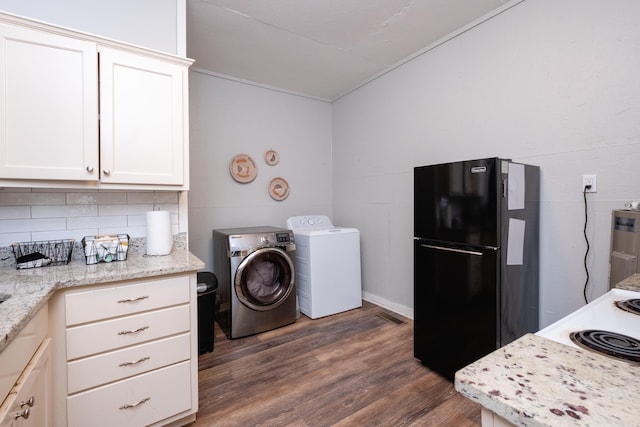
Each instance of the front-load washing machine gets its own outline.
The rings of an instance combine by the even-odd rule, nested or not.
[[[293,216],[287,220],[287,227],[293,231],[296,242],[296,284],[300,312],[313,319],[326,316],[361,307],[362,299],[360,252],[360,235],[358,229],[334,227],[328,217],[324,215]]]
[[[215,317],[224,333],[231,339],[251,335],[273,329],[295,322],[297,313],[296,300],[294,259],[296,247],[293,234],[290,230],[265,226],[213,230],[213,270],[218,279],[219,304]]]

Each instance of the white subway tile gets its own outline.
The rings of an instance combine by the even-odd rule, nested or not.
[[[13,219],[30,218],[31,214],[30,206],[0,206],[0,219]]]
[[[92,217],[85,217],[67,218],[67,228],[70,229],[94,228],[107,227],[127,227],[127,216],[106,216],[102,217],[96,216]]]
[[[97,205],[58,205],[56,206],[32,206],[32,218],[62,218],[86,216],[96,216],[98,212],[98,208]]]
[[[2,193],[0,199],[0,205],[4,206],[27,205],[35,206],[38,205],[65,205],[65,192],[57,192],[47,193],[37,192],[39,193],[27,192],[22,192]]]
[[[76,192],[66,193],[66,205],[81,205],[98,204],[98,195],[97,190],[90,192]]]
[[[120,204],[122,205],[127,204],[127,194],[124,192],[98,192],[98,204],[102,205],[111,204]]]
[[[46,219],[24,219],[4,220],[0,220],[0,233],[32,232],[42,231],[65,230],[66,228],[66,218],[48,218]]]
[[[178,204],[178,192],[128,192],[127,195],[127,203],[134,204],[142,204],[146,203],[157,204]]]
[[[98,231],[102,234],[116,234],[114,233],[123,234],[129,234],[130,238],[134,238],[146,237],[146,227],[126,227],[122,228],[102,228]]]
[[[98,211],[100,216],[121,215],[127,215],[146,214],[147,211],[151,211],[154,207],[152,205],[138,204],[129,204],[125,205],[100,205]]]
[[[22,233],[0,233],[0,246],[5,247],[9,246],[14,243],[23,242],[28,242],[32,240],[31,233],[27,232]]]
[[[80,231],[76,230],[62,230],[58,231],[54,231],[32,232],[32,240],[49,240],[70,239],[74,239],[79,242],[85,235],[93,235],[96,233],[89,230]]]
[[[127,218],[127,225],[131,227],[141,226],[142,227],[146,227],[146,213],[142,215],[128,215]]]

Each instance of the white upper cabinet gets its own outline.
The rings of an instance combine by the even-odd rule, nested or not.
[[[98,180],[98,100],[96,43],[8,25],[0,24],[0,130],[0,177],[5,178],[43,180]]]
[[[188,190],[188,72],[191,60],[11,16],[0,13],[0,186],[39,187]]]
[[[182,185],[184,181],[184,156],[183,143],[186,123],[183,114],[185,110],[183,95],[186,91],[187,70],[182,66],[153,58],[100,46],[100,136],[101,181],[105,183],[119,183]]]

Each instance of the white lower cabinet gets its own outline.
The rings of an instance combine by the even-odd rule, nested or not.
[[[0,355],[0,379],[10,381],[12,385],[5,398],[3,393],[0,399],[5,399],[0,405],[0,427],[45,427],[52,426],[52,374],[50,360],[51,348],[51,339],[47,337],[47,308],[45,305]]]
[[[51,389],[50,351],[49,344],[50,340],[48,337],[43,343],[26,369],[16,387],[16,394],[10,407],[4,422],[0,426],[5,427],[9,426],[16,427],[40,427],[51,426],[51,401],[50,397]]]
[[[111,426],[182,425],[194,420],[198,402],[197,377],[197,301],[195,273],[120,282],[59,291],[50,301],[52,328],[55,332],[54,373],[54,426]]]
[[[481,423],[482,427],[515,427],[513,424],[496,414],[489,410],[483,407],[481,411]]]

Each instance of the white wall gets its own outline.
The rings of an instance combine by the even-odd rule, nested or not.
[[[191,189],[189,193],[189,246],[191,251],[205,262],[207,270],[212,268],[212,229],[268,225],[284,228],[288,216],[311,214],[331,214],[331,104],[234,81],[195,71],[190,73],[190,151]],[[234,155],[242,153],[250,155],[257,165],[258,173],[254,181],[244,184],[236,182],[230,175],[229,164]],[[283,202],[272,199],[268,193],[268,184],[275,177],[283,177],[290,185],[290,195]],[[263,154],[270,149],[277,150],[281,161],[275,166],[266,165]]]
[[[608,284],[608,260],[611,209],[622,207],[625,201],[640,198],[640,85],[637,78],[640,67],[640,2],[633,0],[605,2],[598,0],[528,0],[432,50],[333,103],[333,221],[361,229],[364,295],[397,305],[398,311],[413,312],[413,278],[413,166],[492,156],[498,156],[541,166],[541,327],[548,324],[584,304],[582,294],[585,279],[584,260],[582,173],[597,173],[597,193],[589,196],[589,234],[592,250],[587,262],[592,276],[588,293],[590,300],[606,291]]]

